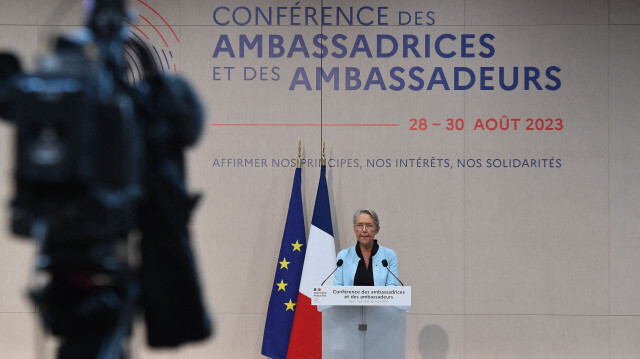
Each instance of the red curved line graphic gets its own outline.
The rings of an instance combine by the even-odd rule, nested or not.
[[[137,30],[148,40],[150,40],[150,38],[143,32],[145,31],[143,31],[135,25],[131,23],[128,21],[126,21],[128,24]]]
[[[169,47],[166,41],[162,35],[156,27],[148,20],[144,17],[145,16],[140,15],[139,16],[146,21],[149,25],[153,27],[153,28],[161,38],[168,49],[168,47]]]
[[[151,10],[158,16],[163,20],[163,21],[169,28],[178,42],[180,42],[180,41],[172,28],[169,24],[157,11],[147,4],[141,0],[138,0],[138,3],[139,2],[147,7]]]
[[[227,126],[250,127],[275,126],[286,127],[399,127],[399,124],[378,124],[366,123],[344,124],[286,124],[278,123],[274,124],[264,123],[215,123],[211,126]]]

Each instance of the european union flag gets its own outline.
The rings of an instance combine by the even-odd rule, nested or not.
[[[286,222],[279,255],[277,260],[274,281],[267,314],[262,345],[262,355],[272,358],[284,359],[286,358],[296,305],[306,249],[305,231],[301,190],[301,168],[296,168],[294,178],[293,185]]]

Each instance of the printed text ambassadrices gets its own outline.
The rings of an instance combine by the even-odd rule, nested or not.
[[[267,33],[230,35],[218,32],[213,40],[215,45],[212,57],[218,60],[248,58],[294,60],[316,58],[344,59],[356,61],[360,59],[398,59],[398,63],[390,64],[387,60],[379,66],[343,66],[307,68],[296,67],[289,83],[289,90],[376,90],[402,91],[406,89],[414,91],[441,89],[456,91],[474,89],[489,91],[503,90],[556,91],[561,88],[562,82],[559,76],[561,68],[552,64],[541,66],[432,66],[429,61],[416,65],[414,59],[489,59],[497,56],[496,38],[493,34],[416,32],[413,26],[411,33],[395,34],[366,32],[357,34],[333,33],[299,34],[291,33],[281,34],[274,31]],[[364,32],[368,26],[376,26],[380,29],[388,29],[392,15],[387,7],[278,7],[252,8],[241,6],[232,8],[221,6],[213,10],[213,22],[219,26],[286,26],[288,30],[293,26],[330,26],[335,25],[356,26]],[[396,23],[401,26],[414,25],[417,21],[427,25],[435,23],[435,12],[397,11]],[[275,66],[269,69],[272,81],[281,80],[281,67]],[[401,60],[411,60],[413,66],[406,66]],[[225,67],[230,79],[233,68]],[[221,68],[214,68],[214,80],[216,72]],[[247,67],[244,71],[247,81]]]

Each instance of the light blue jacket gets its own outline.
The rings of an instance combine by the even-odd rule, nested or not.
[[[372,258],[374,286],[397,286],[398,282],[382,264],[382,260],[386,259],[388,263],[388,269],[398,277],[398,266],[396,253],[390,249],[379,245],[378,251]],[[339,252],[337,256],[337,260],[343,259],[343,264],[336,271],[334,275],[334,286],[353,286],[355,273],[360,259],[356,252],[355,245]]]

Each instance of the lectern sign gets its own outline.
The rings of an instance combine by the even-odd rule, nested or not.
[[[411,304],[411,286],[332,286],[330,287],[322,287],[314,288],[312,298],[312,305],[321,306],[331,305],[348,306],[404,306],[409,307]]]

